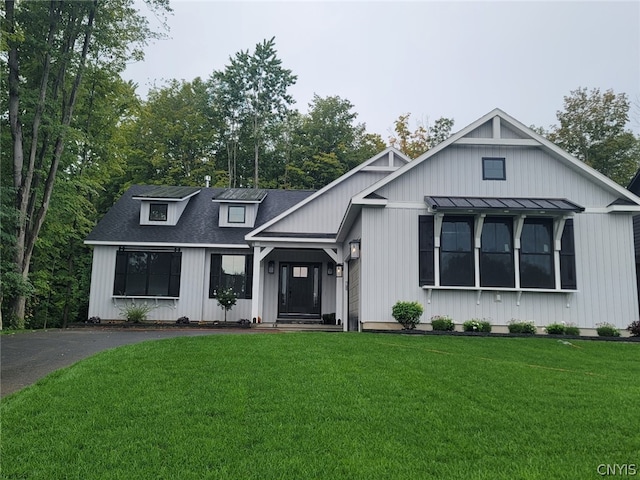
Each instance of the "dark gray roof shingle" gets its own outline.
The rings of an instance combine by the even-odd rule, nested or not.
[[[88,243],[96,242],[119,243],[138,243],[147,242],[171,244],[216,244],[221,245],[246,244],[244,238],[253,228],[225,227],[218,227],[218,217],[220,204],[211,200],[225,190],[220,188],[201,188],[199,193],[190,198],[187,206],[176,226],[140,225],[140,210],[141,200],[137,200],[132,197],[143,197],[158,186],[147,186],[135,185],[125,192],[98,223],[86,239]],[[254,229],[270,220],[311,195],[314,191],[269,189],[259,208]]]

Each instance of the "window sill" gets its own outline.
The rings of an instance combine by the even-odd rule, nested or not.
[[[427,304],[431,303],[432,290],[474,291],[477,292],[477,299],[476,304],[479,305],[482,292],[493,292],[498,296],[503,292],[516,292],[516,306],[520,306],[522,293],[542,293],[565,294],[567,302],[566,304],[567,308],[570,308],[571,294],[577,293],[579,290],[557,289],[542,289],[534,288],[492,287],[458,286],[442,286],[424,285],[421,288],[427,291]]]
[[[150,300],[154,302],[157,307],[160,301],[165,300],[172,302],[174,310],[177,306],[177,302],[180,297],[159,296],[131,296],[113,295],[112,298],[114,306],[117,306],[117,300],[131,300],[135,304],[135,300],[143,300],[148,301]]]

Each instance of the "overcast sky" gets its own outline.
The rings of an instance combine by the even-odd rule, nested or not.
[[[143,98],[151,86],[173,79],[208,78],[214,70],[223,70],[232,55],[241,50],[253,50],[257,43],[275,36],[278,56],[286,67],[299,77],[290,91],[300,112],[306,112],[314,93],[322,96],[337,95],[354,103],[359,122],[366,123],[368,132],[381,134],[386,142],[396,117],[410,111],[413,120],[432,121],[442,116],[454,118],[456,132],[497,106],[525,124],[548,127],[556,122],[555,112],[562,108],[563,97],[580,86],[627,93],[635,105],[630,129],[640,132],[640,2],[405,2],[316,2],[300,1],[278,2],[234,2],[173,0],[169,38],[146,47],[146,60],[129,66],[123,77],[135,81]]]

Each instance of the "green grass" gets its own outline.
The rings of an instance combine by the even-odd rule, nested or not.
[[[302,333],[274,335],[220,335],[176,338],[123,347],[102,353],[56,373],[2,401],[1,478],[58,479],[250,479],[309,478],[336,479],[579,479],[598,478],[597,465],[640,463],[640,424],[638,417],[640,348],[638,344],[579,341],[567,346],[556,339]]]

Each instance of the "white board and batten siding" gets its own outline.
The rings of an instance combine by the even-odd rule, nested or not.
[[[180,295],[179,299],[157,297],[149,298],[128,298],[114,297],[113,292],[117,246],[94,246],[92,272],[92,282],[89,317],[98,316],[104,321],[123,319],[121,310],[126,304],[135,303],[156,306],[148,315],[149,321],[174,321],[183,316],[187,316],[192,321],[206,320],[204,321],[222,320],[225,315],[215,299],[209,299],[210,259],[211,250],[201,248],[182,248]],[[236,321],[242,318],[250,318],[252,300],[240,299],[227,316],[228,321]],[[247,253],[245,248],[242,253]]]
[[[376,171],[360,171],[338,184],[310,202],[293,212],[265,230],[267,232],[325,233],[336,233],[351,198],[388,174],[390,172]]]
[[[415,167],[410,174],[401,176],[375,192],[389,200],[385,208],[365,207],[362,211],[362,251],[361,262],[363,283],[361,302],[361,321],[366,322],[394,322],[391,312],[392,305],[399,300],[417,300],[426,308],[421,321],[427,322],[432,315],[450,315],[457,324],[473,318],[490,318],[495,325],[504,325],[513,319],[532,321],[541,326],[555,322],[573,323],[583,328],[595,328],[597,323],[610,322],[623,329],[638,316],[632,220],[628,213],[603,213],[606,206],[616,199],[614,195],[586,176],[562,164],[538,148],[524,147],[476,147],[452,145]],[[578,293],[523,292],[518,303],[516,292],[501,292],[499,302],[494,292],[485,291],[479,296],[475,290],[432,290],[430,301],[426,290],[418,285],[418,216],[429,214],[424,199],[424,195],[566,198],[585,207],[587,211],[574,215],[574,228]],[[504,157],[506,161],[506,181],[482,181],[481,157]]]

